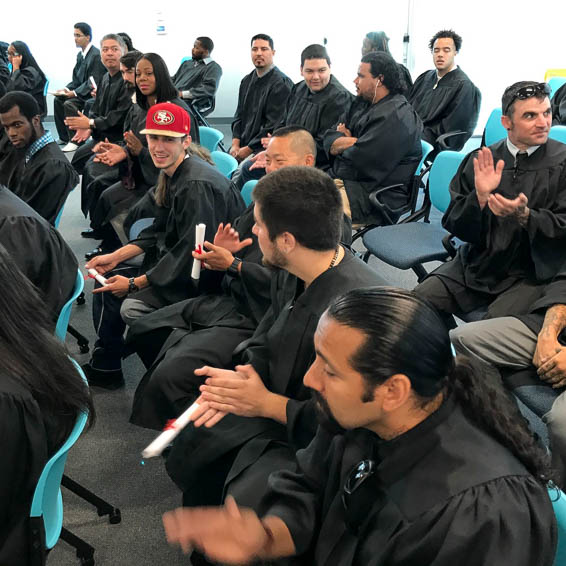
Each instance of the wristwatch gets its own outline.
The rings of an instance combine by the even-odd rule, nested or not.
[[[139,290],[138,286],[135,283],[135,279],[134,277],[130,277],[129,280],[128,293],[132,293]]]
[[[232,264],[228,267],[227,271],[230,275],[235,276],[239,276],[239,266],[242,262],[242,260],[236,257],[234,257]]]
[[[90,118],[89,120],[89,124],[90,128],[95,128],[95,122],[93,118]]]

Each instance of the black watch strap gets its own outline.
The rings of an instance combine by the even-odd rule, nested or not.
[[[138,286],[135,283],[135,279],[136,278],[133,277],[129,278],[129,282],[128,293],[132,293],[139,290]]]
[[[232,263],[228,269],[227,270],[227,271],[230,275],[237,276],[239,275],[239,267],[238,267],[242,262],[242,260],[236,257],[235,257]]]

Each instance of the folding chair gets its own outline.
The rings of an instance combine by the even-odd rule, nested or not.
[[[223,175],[224,174],[229,180],[238,167],[238,163],[236,159],[230,155],[226,153],[219,151],[211,151],[211,157],[215,164]]]
[[[203,126],[199,126],[200,144],[211,152],[217,151],[217,149],[224,136],[222,132],[216,129],[209,127]]]
[[[555,557],[554,566],[564,566],[566,563],[566,494],[554,486],[549,486],[548,490],[556,518],[558,530],[558,538],[557,549]]]
[[[251,204],[252,200],[252,195],[253,189],[259,180],[250,180],[245,183],[241,191],[241,195],[247,207]]]

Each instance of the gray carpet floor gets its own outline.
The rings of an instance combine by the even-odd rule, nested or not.
[[[120,509],[122,516],[121,524],[111,525],[105,517],[98,517],[96,511],[88,504],[63,488],[64,526],[94,546],[96,564],[102,566],[136,566],[190,564],[189,560],[177,549],[169,547],[165,539],[161,521],[162,512],[180,505],[180,493],[165,472],[162,460],[158,458],[141,463],[141,451],[155,436],[155,432],[142,429],[129,424],[128,419],[134,391],[143,373],[143,366],[137,357],[132,356],[124,362],[125,389],[109,392],[98,389],[93,390],[97,416],[96,426],[81,437],[69,454],[66,472],[70,477]],[[80,211],[80,188],[71,193],[64,210],[60,231],[77,256],[80,265],[84,265],[84,253],[93,248],[97,242],[81,238],[80,231],[89,226]],[[70,323],[93,343],[95,337],[91,314],[91,302],[92,280],[85,281],[86,305],[74,305]],[[369,263],[393,285],[405,288],[413,288],[417,282],[413,272],[401,272],[373,258]],[[79,564],[73,549],[60,540],[49,556],[48,566],[74,566]],[[89,355],[80,354],[74,338],[67,335],[67,346],[71,355],[81,364],[88,361]],[[213,125],[224,131],[229,141],[229,125]],[[45,125],[55,134],[52,123]]]

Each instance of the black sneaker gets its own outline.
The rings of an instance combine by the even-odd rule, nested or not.
[[[122,370],[112,370],[106,371],[93,368],[89,363],[87,363],[81,366],[87,378],[89,385],[103,388],[109,390],[115,390],[125,386],[125,382],[123,376]]]

